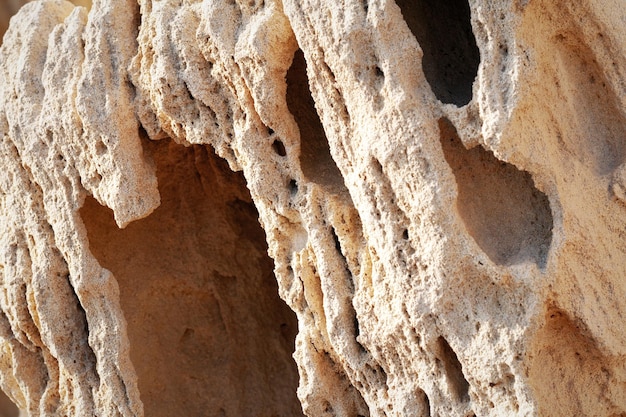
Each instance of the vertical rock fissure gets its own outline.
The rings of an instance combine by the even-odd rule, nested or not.
[[[162,205],[148,217],[132,223],[122,231],[116,227],[111,211],[101,206],[91,196],[80,211],[88,232],[90,249],[102,266],[112,271],[119,284],[121,305],[126,319],[131,348],[131,358],[138,376],[139,388],[147,416],[192,415],[271,415],[282,416],[303,415],[296,394],[298,377],[293,355],[297,325],[295,315],[279,297],[272,261],[268,256],[265,237],[242,175],[234,172],[208,148],[198,145],[186,148],[168,141],[145,142],[145,151],[156,163]]]
[[[435,96],[442,102],[462,106],[470,102],[472,98],[472,88],[477,72],[480,61],[480,55],[472,29],[470,17],[470,9],[467,0],[453,0],[449,1],[433,0],[395,0],[400,8],[408,26],[416,38],[423,52],[422,67],[426,78]]]
[[[456,354],[445,339],[440,336],[437,341],[437,356],[443,363],[444,370],[452,392],[457,400],[465,402],[469,401],[469,384],[463,373],[461,363],[460,363]]]
[[[310,91],[307,73],[307,65],[302,50],[298,49],[294,55],[292,64],[287,73],[287,93],[286,97],[288,108],[294,117],[298,125],[300,133],[300,163],[304,176],[309,180],[318,184],[328,186],[330,190],[344,190],[345,188],[342,175],[331,155],[328,140],[316,108],[315,103]]]

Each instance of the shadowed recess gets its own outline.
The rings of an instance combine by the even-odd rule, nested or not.
[[[316,109],[309,87],[306,62],[302,51],[298,49],[294,55],[293,61],[286,78],[287,84],[287,104],[298,125],[301,139],[300,160],[302,171],[307,179],[318,184],[328,186],[332,189],[341,190],[345,189],[342,175],[331,155],[328,140]]]
[[[422,67],[426,78],[433,92],[441,102],[462,106],[470,102],[472,98],[472,88],[477,72],[480,61],[480,55],[472,29],[470,17],[470,10],[467,0],[395,0],[400,8],[408,26],[416,38],[423,52]]]
[[[123,230],[117,229],[110,210],[101,206],[92,198],[87,199],[81,213],[88,232],[91,250],[103,267],[112,271],[119,283],[121,304],[128,326],[132,360],[138,375],[140,392],[147,416],[292,416],[303,415],[296,394],[298,379],[296,366],[291,357],[294,350],[297,324],[295,315],[279,297],[272,261],[268,256],[265,237],[242,175],[234,172],[208,148],[201,146],[185,147],[165,141],[145,142],[145,152],[156,162],[162,205],[147,218],[132,223]]]
[[[445,339],[440,336],[437,341],[436,357],[443,363],[444,370],[452,393],[457,401],[469,402],[469,384],[462,371],[462,366],[456,354]]]
[[[599,175],[605,175],[610,173],[626,160],[626,113],[620,103],[620,98],[613,89],[594,56],[593,50],[579,36],[567,34],[555,37],[554,44],[553,62],[557,69],[555,76],[559,81],[557,85],[552,87],[557,89],[557,94],[564,99],[550,103],[550,111],[557,115],[572,115],[560,122],[560,138],[569,151],[583,164],[590,167]]]
[[[624,397],[620,394],[616,399],[620,399],[617,404],[611,404],[611,387],[619,387],[617,380],[610,370],[611,365],[587,330],[583,323],[571,317],[564,311],[553,305],[546,310],[545,323],[536,333],[528,354],[529,369],[528,374],[530,384],[537,398],[538,412],[541,416],[602,415],[623,416]],[[617,388],[617,392],[624,393],[623,387]]]
[[[430,401],[427,394],[422,390],[418,390],[417,395],[421,400],[421,406],[422,410],[421,414],[425,417],[429,417],[431,416],[430,407]]]
[[[553,219],[547,196],[536,188],[529,173],[518,169],[513,165],[499,160],[491,153],[478,146],[470,150],[466,149],[458,136],[456,129],[448,119],[439,119],[440,138],[445,158],[454,173],[458,187],[457,210],[471,236],[493,262],[505,265],[520,263],[530,260],[544,268],[552,238]]]
[[[20,412],[16,405],[14,404],[4,392],[0,390],[0,417],[19,417]]]

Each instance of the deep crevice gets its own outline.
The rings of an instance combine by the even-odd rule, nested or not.
[[[318,184],[328,186],[332,189],[345,189],[342,175],[331,155],[327,137],[315,106],[309,87],[306,62],[302,51],[298,49],[294,55],[292,64],[287,73],[287,94],[286,98],[288,107],[297,122],[300,133],[300,162],[304,176],[309,180]]]
[[[467,0],[395,0],[400,8],[408,26],[416,38],[423,52],[422,67],[426,78],[433,92],[441,102],[462,106],[470,102],[472,98],[472,86],[477,74],[480,58],[480,53],[472,30],[470,10]]]
[[[343,258],[347,265],[347,261],[345,261],[345,256],[344,256],[340,241],[334,228],[331,225],[330,229],[334,244],[335,248],[340,256]]]
[[[296,394],[298,380],[297,369],[291,356],[294,350],[297,322],[294,314],[279,297],[272,261],[267,255],[265,236],[242,175],[234,172],[208,148],[196,145],[188,148],[164,140],[145,143],[146,152],[156,162],[162,205],[148,217],[132,223],[123,230],[116,228],[111,210],[100,206],[91,196],[80,211],[88,232],[91,251],[102,265],[113,272],[119,284],[121,304],[128,326],[132,360],[138,375],[139,388],[147,416],[186,415],[303,415]]]
[[[499,160],[490,152],[479,146],[469,150],[466,149],[458,136],[456,129],[447,118],[439,119],[440,138],[445,158],[454,173],[458,188],[458,194],[456,207],[470,235],[493,262],[504,265],[511,265],[531,260],[541,267],[545,266],[552,238],[553,219],[547,196],[535,187],[531,175],[527,172],[519,170],[513,165]]]
[[[288,184],[288,187],[291,195],[294,196],[298,193],[298,184],[296,180],[295,179],[291,179]]]
[[[443,363],[445,373],[452,393],[458,401],[469,402],[469,383],[466,379],[462,371],[462,366],[456,354],[445,339],[441,335],[437,341],[436,357]]]
[[[355,311],[354,318],[354,331],[356,344],[360,353],[364,354],[368,352],[366,348],[358,341],[358,339],[360,335],[360,325]]]

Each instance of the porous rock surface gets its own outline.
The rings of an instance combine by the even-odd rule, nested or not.
[[[58,0],[29,2],[12,20],[0,50],[0,385],[12,402],[28,416],[297,416],[380,416],[625,415],[626,406],[626,10],[620,0],[570,2],[558,0],[201,0],[95,0],[89,9]]]

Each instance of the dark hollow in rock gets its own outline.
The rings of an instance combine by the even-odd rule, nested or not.
[[[440,336],[437,341],[437,348],[436,353],[437,357],[443,364],[445,373],[452,393],[455,397],[456,400],[465,402],[469,401],[469,383],[466,379],[462,371],[462,367],[456,354],[445,339]]]
[[[89,196],[80,212],[90,240],[90,249],[101,265],[112,271],[119,285],[121,306],[127,321],[132,361],[138,376],[139,388],[147,416],[198,415],[232,416],[253,415],[282,416],[303,415],[296,393],[298,376],[293,355],[297,325],[296,316],[279,297],[272,261],[268,256],[265,237],[243,176],[230,170],[226,162],[217,157],[209,148],[197,145],[188,148],[165,141],[146,142],[146,151],[156,162],[161,204],[149,217],[132,223],[121,231],[115,224],[112,213]]]
[[[309,87],[306,62],[302,51],[298,49],[294,56],[292,64],[287,74],[287,104],[299,127],[301,143],[300,163],[304,176],[309,180],[318,184],[328,186],[332,189],[341,190],[345,189],[342,175],[331,155],[327,137],[315,106]]]
[[[547,196],[536,188],[530,174],[517,168],[513,165],[499,160],[490,152],[479,146],[469,150],[465,148],[458,135],[455,128],[449,120],[443,118],[439,120],[440,138],[445,157],[455,176],[458,188],[458,194],[456,208],[471,236],[493,262],[504,265],[510,265],[530,260],[541,267],[545,266],[552,239],[553,218]]]
[[[480,62],[480,53],[472,29],[470,17],[470,10],[467,0],[395,0],[400,8],[408,26],[416,38],[423,51],[422,67],[426,78],[435,96],[442,102],[462,106],[470,102],[472,98],[472,88]]]

